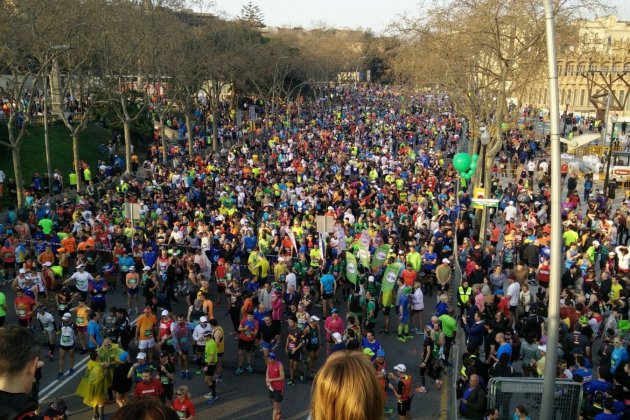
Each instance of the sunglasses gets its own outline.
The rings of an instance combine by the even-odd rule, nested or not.
[[[176,395],[179,396],[183,396],[184,394],[180,392],[177,392]]]

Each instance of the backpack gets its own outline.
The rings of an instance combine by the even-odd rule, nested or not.
[[[362,313],[362,309],[360,303],[360,295],[354,295],[354,293],[351,297],[350,302],[350,311],[354,313]]]

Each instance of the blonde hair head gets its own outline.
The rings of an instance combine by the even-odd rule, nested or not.
[[[178,393],[182,393],[187,399],[191,399],[191,396],[189,392],[189,388],[185,385],[182,385],[178,387],[177,390]]]
[[[311,420],[382,420],[384,416],[384,406],[383,393],[379,385],[374,368],[361,352],[341,351],[332,354],[317,374],[313,383],[311,403]]]

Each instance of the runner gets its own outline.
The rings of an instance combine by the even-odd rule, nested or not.
[[[289,379],[285,385],[290,386],[296,385],[294,379],[296,374],[300,372],[300,380],[304,382],[304,373],[299,371],[299,367],[303,359],[303,354],[302,350],[304,343],[303,331],[297,326],[297,320],[294,318],[288,318],[288,326],[287,337],[285,345],[285,350],[289,359]]]
[[[158,327],[158,322],[150,307],[146,307],[141,315],[136,320],[136,338],[138,345],[138,350],[146,354],[150,363],[152,359],[152,352],[156,345],[155,338]]]
[[[202,366],[204,362],[204,354],[207,338],[207,333],[212,333],[212,326],[209,324],[206,316],[201,316],[199,320],[199,325],[196,326],[192,334],[192,338],[195,343],[195,355],[194,360],[197,364],[196,374],[201,376],[202,370]]]
[[[315,375],[315,364],[319,357],[319,351],[321,343],[321,337],[319,324],[320,320],[317,316],[313,315],[310,318],[308,326],[304,329],[304,337],[305,347],[307,354],[306,373],[312,380]]]
[[[137,399],[141,399],[152,398],[161,399],[164,391],[161,383],[157,379],[153,377],[153,373],[151,368],[146,368],[141,374],[141,381],[136,384],[134,392],[134,397]]]
[[[204,358],[205,365],[203,369],[205,383],[209,386],[209,392],[203,396],[208,400],[207,404],[210,405],[217,401],[219,397],[216,391],[216,371],[218,360],[218,348],[211,331],[207,331],[204,333],[206,340],[205,339]]]
[[[389,387],[395,395],[398,401],[398,415],[400,419],[411,419],[411,401],[413,397],[412,382],[411,376],[406,373],[406,366],[402,364],[399,364],[393,367],[397,375],[389,374],[389,379],[398,381],[396,386],[390,382]]]
[[[176,411],[177,415],[180,420],[194,420],[196,413],[195,408],[190,395],[188,387],[184,385],[182,385],[177,388],[175,401],[173,401],[172,408]]]
[[[282,418],[281,401],[282,403],[285,384],[285,379],[283,366],[281,362],[277,360],[274,352],[270,352],[267,359],[266,378],[266,384],[269,389],[269,397],[273,403],[272,420]]]
[[[254,341],[259,329],[258,321],[254,319],[254,315],[250,311],[240,323],[238,328],[239,334],[238,339],[238,365],[235,374],[238,375],[242,374],[245,370],[249,373],[253,373],[253,369],[251,365],[252,354],[254,346]],[[247,366],[244,371],[242,367],[243,363],[243,356],[245,356],[247,361]]]

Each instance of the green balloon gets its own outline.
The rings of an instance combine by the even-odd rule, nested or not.
[[[480,157],[476,154],[475,153],[472,157],[472,162],[477,162],[479,158]]]
[[[477,167],[477,162],[475,161],[473,161],[470,166],[470,170],[473,172],[475,172],[475,170]]]
[[[470,180],[471,176],[471,175],[466,172],[465,172],[461,174],[462,177],[467,180]]]
[[[457,153],[453,158],[453,165],[456,170],[460,173],[464,172],[470,168],[471,162],[471,157],[466,153]]]

